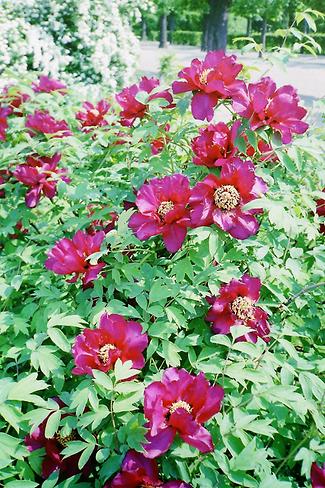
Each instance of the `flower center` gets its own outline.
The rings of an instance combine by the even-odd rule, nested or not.
[[[226,211],[232,210],[237,207],[240,201],[240,194],[234,186],[230,185],[223,185],[215,190],[214,195],[214,201],[216,206],[222,210],[228,210]]]
[[[182,400],[175,402],[170,406],[169,410],[169,414],[170,414],[174,413],[177,409],[181,408],[190,413],[192,412],[192,407],[186,402]]]
[[[75,430],[72,430],[70,434],[67,436],[62,436],[61,433],[57,432],[54,436],[55,440],[64,448],[66,447],[68,442],[72,441],[77,439],[77,434]]]
[[[252,303],[250,299],[246,297],[239,296],[231,303],[230,307],[233,313],[240,319],[244,321],[253,320],[254,316],[254,309],[252,305]]]
[[[109,343],[107,343],[99,349],[98,356],[99,359],[101,363],[102,363],[105,365],[108,363],[109,359],[109,352],[116,349],[116,346],[113,345]]]
[[[173,202],[169,200],[170,201],[162,201],[159,206],[157,212],[162,221],[163,220],[167,213],[169,213],[174,208],[174,204]]]
[[[208,68],[203,70],[199,77],[199,80],[201,84],[207,84],[207,81],[209,73],[213,71],[213,68]]]
[[[94,116],[96,117],[99,116],[100,113],[99,112],[97,109],[91,109],[89,112]]]

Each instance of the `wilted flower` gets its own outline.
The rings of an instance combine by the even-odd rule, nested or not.
[[[35,136],[39,132],[45,134],[55,134],[55,137],[61,138],[73,135],[68,126],[67,122],[63,120],[57,120],[50,115],[48,111],[43,111],[37,110],[32,114],[28,115],[26,121],[25,126],[31,130],[29,132],[31,136]]]
[[[311,476],[312,488],[325,488],[325,462],[322,467],[317,465],[317,463],[313,462],[311,468]]]
[[[160,153],[164,148],[166,144],[170,141],[170,138],[167,133],[168,133],[170,129],[170,125],[166,124],[162,129],[166,134],[155,139],[150,143],[151,147],[151,151],[152,155],[156,155]]]
[[[316,211],[317,215],[321,217],[325,217],[325,199],[318,199],[316,202]],[[320,227],[320,231],[321,233],[325,234],[325,223],[321,223]],[[325,192],[325,188],[324,187],[323,192]]]
[[[190,224],[189,211],[187,207],[190,196],[190,190],[189,181],[187,177],[180,174],[176,174],[159,179],[156,177],[141,187],[137,194],[136,202],[139,212],[132,215],[129,222],[129,226],[140,240],[145,240],[152,236],[161,234],[165,245],[168,251],[175,252],[180,249],[187,233],[187,228]]]
[[[88,461],[81,471],[78,467],[81,452],[64,459],[61,453],[67,446],[67,443],[71,441],[80,439],[76,430],[72,430],[68,435],[64,435],[62,431],[58,430],[52,438],[46,438],[45,433],[46,424],[53,413],[51,413],[32,433],[32,434],[25,437],[25,444],[30,452],[43,448],[45,449],[45,456],[42,462],[42,478],[47,479],[54,471],[59,470],[60,474],[60,481],[82,472],[84,478],[88,477],[92,468],[93,458]],[[65,405],[59,398],[54,398],[54,399],[62,409]],[[61,417],[62,418],[72,415],[64,413]]]
[[[92,370],[95,369],[106,372],[110,370],[114,367],[115,362],[119,359],[123,362],[131,360],[135,369],[140,369],[144,366],[145,361],[142,353],[148,344],[148,336],[143,331],[141,324],[137,322],[125,320],[123,316],[116,314],[110,315],[105,313],[100,316],[99,328],[95,329],[84,329],[82,333],[77,336],[72,350],[76,367],[72,370],[75,375],[92,374]]]
[[[94,235],[98,230],[103,230],[106,234],[115,228],[116,223],[118,220],[118,214],[115,212],[110,212],[108,218],[104,219],[96,219],[91,222],[87,229],[87,234]],[[89,209],[88,217],[92,217],[96,210],[95,205],[91,204],[87,206],[88,211]],[[101,206],[102,211],[106,206]]]
[[[99,252],[102,243],[106,234],[102,231],[98,232],[93,235],[89,235],[83,231],[79,230],[72,239],[64,238],[60,239],[48,253],[48,258],[45,263],[46,268],[60,275],[74,275],[72,279],[68,280],[69,283],[75,283],[81,274],[84,287],[97,278],[105,263],[100,261],[96,264],[90,264],[88,257],[94,253]]]
[[[19,110],[18,110],[23,103],[27,101],[30,97],[28,94],[20,92],[17,88],[10,86],[6,86],[3,90],[3,94],[7,102],[8,106],[16,116],[21,116],[24,114]]]
[[[147,426],[149,430],[147,437],[148,443],[144,447],[146,451],[145,455],[150,458],[158,457],[169,449],[177,432],[183,441],[205,453],[212,451],[214,447],[210,433],[201,425],[219,412],[225,391],[219,386],[211,386],[202,372],[196,376],[191,375],[184,369],[168,368],[164,373],[161,381],[153,382],[144,391],[144,413],[149,422]]]
[[[67,87],[65,84],[58,80],[43,75],[39,77],[38,83],[35,83],[37,82],[32,83],[32,89],[37,93],[42,93],[40,92],[49,93],[55,91],[56,91],[62,95],[65,95],[67,91]]]
[[[109,123],[104,118],[111,106],[107,101],[108,100],[102,99],[104,100],[99,101],[96,106],[89,102],[84,102],[83,105],[84,111],[80,111],[76,113],[76,119],[81,121],[81,126],[86,132],[90,130],[89,128],[106,126]]]
[[[193,117],[196,119],[211,121],[214,115],[214,108],[220,99],[224,99],[231,98],[238,90],[242,90],[245,82],[235,79],[242,69],[242,65],[237,63],[234,55],[228,56],[222,51],[210,51],[205,57],[203,61],[196,59],[192,60],[191,66],[183,69],[177,76],[185,81],[174,81],[172,85],[174,94],[192,91],[193,95],[191,104]]]
[[[255,175],[254,167],[252,163],[248,161],[245,162],[239,159],[235,159],[230,163],[225,164],[222,168],[219,178],[213,174],[208,175],[203,181],[198,183],[192,190],[192,194],[190,199],[191,213],[191,218],[193,226],[210,225],[214,223],[232,236],[237,239],[245,239],[257,233],[259,227],[259,223],[253,214],[260,213],[259,209],[244,210],[243,206],[249,202],[262,196],[266,192],[267,187],[264,181],[259,177]]]
[[[195,155],[193,162],[198,165],[202,165],[208,167],[221,166],[226,162],[230,160],[238,153],[238,149],[235,145],[235,140],[237,136],[238,129],[240,125],[240,121],[236,121],[230,129],[225,123],[221,122],[200,129],[200,135],[196,137],[192,140],[192,149]]]
[[[238,340],[245,341],[256,342],[258,337],[262,338],[265,342],[269,342],[270,327],[268,321],[268,314],[255,304],[260,299],[260,293],[261,283],[259,279],[246,274],[239,280],[233,279],[227,284],[221,286],[218,297],[211,297],[207,298],[208,303],[212,305],[205,319],[213,324],[211,326],[213,332],[217,334],[229,334],[231,326],[243,325],[252,330],[241,336]]]
[[[7,106],[3,107],[0,106],[0,140],[5,141],[6,139],[6,131],[8,127],[8,123],[7,119],[10,114],[11,114],[12,110],[11,108]]]
[[[137,118],[142,119],[146,114],[148,110],[148,102],[154,99],[162,98],[168,102],[167,108],[171,108],[173,100],[172,94],[167,89],[150,95],[150,94],[160,83],[157,78],[152,78],[142,77],[139,85],[135,84],[122,90],[119,94],[116,95],[116,99],[122,108],[120,113],[121,119],[121,124],[125,126],[132,126],[134,122]],[[146,103],[139,102],[136,98],[136,95],[141,92],[145,92],[149,95],[146,100]]]
[[[104,488],[137,488],[141,487],[146,488],[191,488],[190,485],[181,481],[172,481],[165,483],[159,479],[158,467],[156,461],[152,459],[148,459],[142,454],[133,450],[127,451],[127,453],[122,463],[121,470],[110,482],[106,484]]]
[[[259,160],[265,162],[270,162],[274,163],[278,161],[279,161],[279,159],[277,155],[271,145],[266,142],[262,139],[260,139],[257,144],[257,150],[259,154]],[[250,144],[249,143],[246,135],[243,135],[247,145],[245,153],[248,157],[253,157],[256,153],[256,151],[254,147]]]
[[[309,125],[302,121],[307,112],[304,108],[298,105],[300,100],[295,89],[290,85],[283,86],[277,89],[275,82],[269,77],[264,77],[259,82],[249,84],[234,101],[233,107],[235,111],[243,117],[249,119],[251,129],[255,130],[261,127],[270,127],[281,134],[282,144],[287,144],[291,142],[293,133],[302,134],[308,129]]]
[[[67,168],[57,168],[57,165],[61,158],[61,154],[56,154],[51,157],[43,157],[36,155],[34,155],[28,158],[26,164],[19,165],[13,173],[17,180],[30,188],[27,192],[25,198],[26,206],[31,208],[36,207],[42,194],[52,200],[56,194],[56,188],[58,180],[62,180],[69,184],[70,180],[67,176]]]
[[[0,169],[0,198],[5,198],[5,189],[1,187],[11,178],[12,175],[12,173],[10,170],[6,169],[2,169],[1,171]]]

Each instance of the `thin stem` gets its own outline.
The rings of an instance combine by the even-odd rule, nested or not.
[[[278,467],[276,471],[275,470],[275,475],[277,475],[285,464],[291,459],[305,442],[312,436],[314,431],[314,427],[312,427],[308,432],[306,436],[290,451],[288,455],[282,462]]]
[[[325,286],[325,281],[322,281],[322,282],[306,286],[297,293],[290,298],[285,302],[279,305],[282,307],[286,307],[291,303],[297,298],[302,295],[311,291],[319,287]]]

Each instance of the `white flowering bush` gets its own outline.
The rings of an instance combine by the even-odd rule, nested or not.
[[[67,79],[71,78],[84,83],[104,83],[112,90],[129,82],[134,73],[138,48],[138,42],[131,30],[130,22],[141,18],[139,7],[143,10],[151,1],[129,0],[45,0],[41,2],[33,0],[3,0],[0,15],[0,73],[9,68],[20,73],[32,69],[56,76],[60,74]]]

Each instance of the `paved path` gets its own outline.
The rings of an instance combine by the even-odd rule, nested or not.
[[[267,74],[271,76],[279,85],[288,84],[294,85],[306,105],[311,106],[314,101],[325,96],[325,56],[320,56],[316,57],[303,55],[291,60],[284,72],[282,67],[273,67]],[[171,46],[167,49],[159,49],[157,42],[142,42],[139,60],[139,71],[143,74],[154,76],[152,75],[158,75],[161,57],[171,54],[175,55],[175,65],[180,67],[189,65],[190,62],[194,57],[201,58],[206,54],[201,52],[198,48],[189,46]],[[251,53],[242,56],[240,52],[236,52],[240,61],[255,68],[259,71],[251,71],[252,80],[254,81],[260,77],[266,70],[269,66],[262,60],[258,59],[257,54]]]

